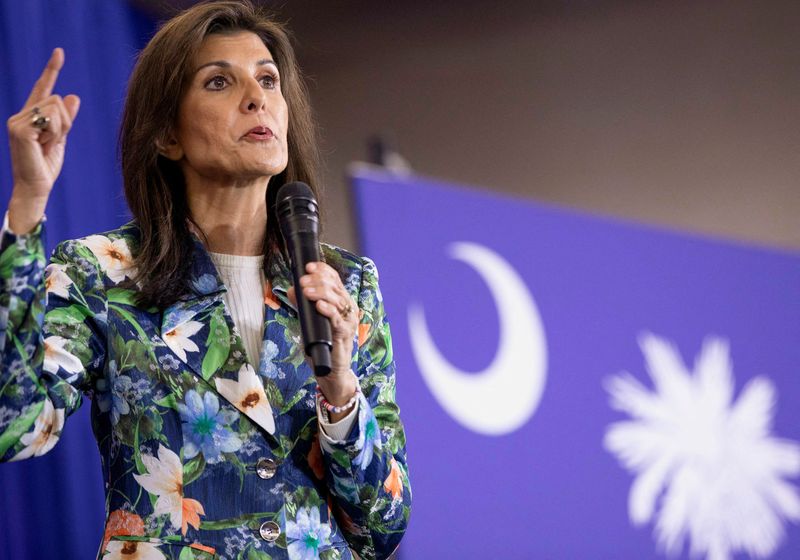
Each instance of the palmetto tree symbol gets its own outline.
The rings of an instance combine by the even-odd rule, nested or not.
[[[678,554],[687,540],[691,557],[704,556],[709,560],[727,560],[737,553],[745,553],[754,558],[767,558],[777,549],[785,535],[785,523],[800,521],[800,500],[797,487],[789,481],[800,474],[800,444],[771,435],[776,396],[774,384],[763,376],[751,380],[734,401],[734,379],[727,341],[717,338],[706,340],[692,370],[686,367],[677,349],[667,341],[646,332],[639,341],[653,386],[652,391],[626,372],[611,377],[606,384],[612,408],[628,414],[632,419],[613,423],[607,429],[603,444],[635,478],[629,494],[629,516],[632,523],[642,525],[654,520],[654,534],[660,550],[670,555]]]

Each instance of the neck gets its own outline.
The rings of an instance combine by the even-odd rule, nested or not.
[[[262,255],[267,218],[266,205],[266,194],[269,177],[263,177],[250,181],[237,182],[233,181],[219,182],[203,178],[186,176],[186,193],[189,210],[192,218],[206,236],[207,248],[211,252],[243,256]]]

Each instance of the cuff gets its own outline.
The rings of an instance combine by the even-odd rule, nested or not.
[[[4,253],[10,246],[15,246],[18,251],[30,253],[40,253],[44,260],[44,225],[47,219],[43,216],[41,220],[32,231],[26,234],[16,234],[9,228],[8,219],[8,212],[6,211],[0,231],[0,253]]]
[[[2,226],[2,230],[0,230],[0,237],[4,236],[8,234],[17,238],[22,237],[22,238],[38,233],[41,226],[46,220],[46,216],[44,214],[37,225],[32,231],[27,234],[21,235],[16,233],[10,229],[8,215],[8,209],[4,215]]]
[[[333,444],[344,443],[352,429],[358,417],[358,413],[360,406],[360,398],[356,403],[348,414],[343,418],[337,422],[333,423],[329,422],[329,416],[327,410],[323,409],[320,403],[320,398],[317,396],[316,403],[317,416],[320,427],[320,436],[324,438],[327,442]]]

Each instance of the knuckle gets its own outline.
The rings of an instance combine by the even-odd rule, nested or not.
[[[60,119],[57,113],[53,114],[46,113],[44,114],[51,119],[45,131],[50,133],[54,136],[58,136],[62,128],[62,124]]]
[[[25,130],[25,126],[22,120],[13,117],[7,120],[7,126],[8,132],[10,137],[16,139],[24,137]]]

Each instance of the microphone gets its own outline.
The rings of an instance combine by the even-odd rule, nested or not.
[[[306,355],[312,358],[315,376],[327,376],[331,370],[332,329],[329,320],[318,312],[313,301],[307,299],[303,294],[299,284],[300,277],[306,274],[305,267],[307,263],[321,260],[318,235],[319,227],[318,205],[309,186],[301,182],[293,182],[282,185],[276,194],[276,210],[282,234],[290,257],[302,334]]]

